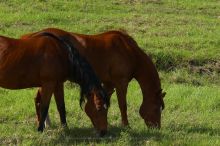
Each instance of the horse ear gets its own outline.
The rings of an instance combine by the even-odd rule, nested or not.
[[[161,96],[163,99],[165,97],[166,93],[167,92],[163,92]]]

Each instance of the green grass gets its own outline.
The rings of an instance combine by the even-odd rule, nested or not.
[[[15,0],[0,0],[0,35],[4,35],[12,37],[18,37],[23,34],[49,27],[57,27],[66,30],[80,33],[93,34],[114,29],[125,29],[138,43],[145,52],[151,55],[159,71],[164,89],[167,93],[165,100],[166,108],[163,114],[162,129],[158,130],[147,129],[143,121],[138,114],[139,106],[141,102],[141,92],[139,87],[136,82],[132,82],[129,87],[128,98],[128,112],[131,129],[122,128],[120,125],[120,116],[116,96],[112,97],[108,118],[109,122],[109,132],[105,139],[98,139],[93,132],[92,124],[86,115],[80,108],[78,99],[79,97],[78,88],[71,88],[66,84],[65,92],[66,96],[67,118],[69,126],[69,130],[67,131],[59,127],[60,123],[55,104],[53,99],[50,108],[52,123],[52,127],[45,130],[43,134],[36,132],[34,103],[35,89],[19,90],[15,91],[0,89],[0,144],[13,144],[34,145],[45,144],[72,145],[76,144],[83,145],[180,145],[220,145],[220,128],[219,124],[220,118],[220,54],[219,50],[220,42],[220,2],[217,0],[146,0],[82,0],[76,1],[66,0],[62,1],[58,0],[39,0],[35,1]]]
[[[193,143],[196,145],[215,145],[219,144],[220,129],[219,125],[220,115],[220,104],[219,100],[220,96],[219,86],[209,86],[195,87],[191,85],[183,84],[164,84],[164,88],[168,93],[165,99],[166,107],[162,116],[162,130],[157,130],[147,129],[143,121],[138,114],[139,107],[142,101],[141,92],[137,83],[133,81],[129,86],[128,99],[128,112],[131,129],[122,128],[120,125],[120,115],[116,97],[114,94],[112,98],[108,116],[109,118],[109,134],[103,139],[99,139],[93,132],[93,128],[90,121],[84,112],[79,108],[78,93],[78,88],[70,88],[67,84],[65,91],[65,98],[67,110],[67,119],[69,126],[69,130],[66,131],[59,127],[60,123],[54,100],[51,101],[50,109],[52,124],[52,128],[47,128],[43,134],[37,132],[35,122],[34,100],[33,100],[36,90],[32,89],[16,91],[5,90],[1,89],[0,95],[1,95],[0,127],[1,135],[0,142],[3,144],[59,144],[79,144],[83,145],[88,144],[106,145],[104,144],[115,145],[151,144],[154,145],[190,145]]]

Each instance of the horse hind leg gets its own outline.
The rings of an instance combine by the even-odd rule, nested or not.
[[[45,126],[44,123],[47,115],[48,113],[49,105],[51,97],[54,91],[55,85],[54,83],[44,83],[42,86],[41,94],[40,105],[40,119],[38,129],[39,132],[40,130],[42,133]]]
[[[40,117],[40,107],[41,93],[41,88],[39,88],[36,95],[35,100],[34,98],[36,112],[36,119],[37,117],[36,121],[37,119],[37,124],[39,127]]]
[[[42,94],[41,91],[43,89],[39,88],[37,92],[36,96],[34,100],[35,101],[35,105],[37,120],[37,124],[39,127],[40,117],[40,104],[42,103],[40,103]],[[49,112],[48,114],[45,121],[45,127],[50,127],[51,125],[50,117],[49,116]]]
[[[60,115],[60,120],[63,127],[67,127],[66,116],[65,104],[64,99],[64,90],[63,83],[58,83],[60,84],[57,84],[55,88],[54,95],[58,111]]]
[[[121,114],[121,118],[122,126],[127,126],[129,125],[127,115],[127,103],[126,98],[128,83],[127,81],[119,81],[118,83],[120,84],[116,85],[116,92],[119,106]]]

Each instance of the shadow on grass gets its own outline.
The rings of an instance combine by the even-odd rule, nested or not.
[[[220,128],[215,128],[209,127],[205,125],[193,125],[193,126],[189,124],[182,124],[174,125],[172,124],[168,127],[166,128],[169,128],[172,132],[176,132],[181,131],[187,134],[203,134],[211,136],[219,136],[220,134]]]
[[[205,127],[194,127],[186,130],[188,131],[186,132],[191,133],[198,133],[209,134],[211,136],[219,136],[220,134],[220,128],[216,129]]]
[[[173,132],[166,132],[166,130],[151,130],[153,129],[138,130],[129,128],[117,127],[113,126],[109,127],[108,132],[108,134],[102,138],[96,136],[95,131],[94,133],[94,128],[74,128],[62,131],[62,132],[57,134],[57,135],[58,136],[49,143],[60,144],[81,144],[102,143],[117,143],[124,142],[128,143],[132,145],[137,144],[141,144],[146,143],[146,142],[151,140],[161,142],[165,140],[175,140],[176,134],[181,131],[183,134],[183,136],[197,134],[213,136],[219,136],[220,134],[220,129],[215,129],[208,127],[200,125],[196,126],[197,127],[192,127],[192,125],[182,124],[183,125],[178,125],[167,127],[168,129],[172,131]]]
[[[125,142],[131,144],[131,145],[144,142],[149,140],[150,139],[158,140],[162,138],[163,136],[160,132],[159,130],[155,130],[137,131],[135,129],[119,127],[112,126],[108,129],[108,133],[103,137],[100,137],[96,136],[96,134],[94,130],[94,128],[74,128],[62,131],[62,132],[58,134],[56,138],[51,141],[50,143],[57,144],[77,144],[101,143],[111,143],[120,142],[120,141],[124,143]]]

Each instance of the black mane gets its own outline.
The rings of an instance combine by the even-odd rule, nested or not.
[[[106,92],[101,85],[101,83],[99,79],[96,75],[93,69],[86,59],[82,56],[80,55],[78,51],[73,45],[67,37],[62,37],[63,40],[68,43],[71,49],[72,53],[73,56],[68,58],[71,58],[72,60],[73,67],[70,72],[71,72],[69,80],[75,82],[79,84],[81,89],[80,96],[80,107],[83,101],[84,103],[84,98],[87,97],[89,97],[89,94],[91,90],[96,89],[99,91],[100,96],[104,98],[104,102],[108,105],[109,105],[109,102],[107,98],[107,94]]]
[[[69,36],[57,36],[51,33],[47,32],[42,32],[44,33],[39,33],[44,36],[49,36],[61,42],[65,48],[67,48],[69,54],[68,58],[70,62],[71,66],[68,80],[69,80],[72,82],[74,82],[80,85],[80,90],[81,88],[80,95],[80,106],[85,101],[85,97],[88,98],[91,91],[94,89],[95,89],[100,92],[97,94],[103,98],[104,104],[105,102],[108,107],[110,105],[108,97],[107,99],[107,94],[103,87],[102,88],[101,83],[99,79],[96,75],[90,64],[88,62],[84,57],[80,55],[78,51],[74,46]]]

